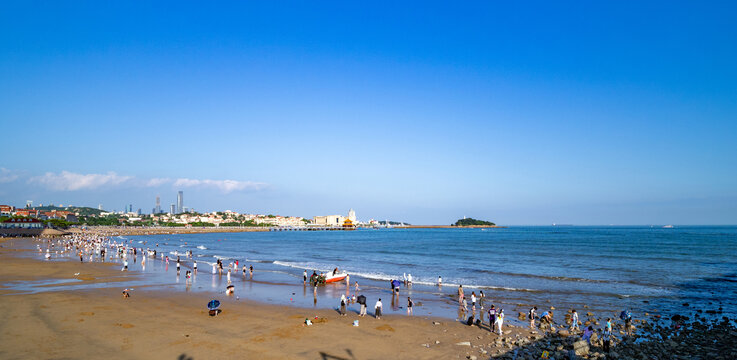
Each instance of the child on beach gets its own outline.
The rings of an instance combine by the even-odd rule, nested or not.
[[[379,298],[376,303],[375,306],[375,315],[376,319],[380,319],[381,317],[382,309],[382,305],[381,298]]]
[[[197,263],[195,260],[193,264],[193,269],[195,275],[197,272]]]
[[[408,297],[407,300],[408,301],[407,310],[408,315],[413,315],[413,304],[414,304],[410,297]]]
[[[475,311],[476,299],[475,291],[472,291],[471,298],[472,307],[472,311],[476,312]]]
[[[535,319],[537,307],[535,306],[532,308],[531,308],[528,315],[529,315],[530,325],[530,329],[535,329]]]
[[[342,316],[346,316],[346,304],[347,300],[345,296],[346,295],[341,295],[340,304],[340,315]]]
[[[576,330],[580,330],[579,327],[578,323],[579,321],[579,317],[575,309],[573,309],[572,312],[571,319],[572,317],[572,322],[571,326],[570,331]]]

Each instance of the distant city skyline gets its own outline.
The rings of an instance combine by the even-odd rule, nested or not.
[[[172,4],[75,2],[30,3],[10,1],[0,5],[0,119],[5,153],[0,163],[0,202],[21,206],[28,200],[111,208],[154,209],[156,195],[166,204],[206,211],[225,210],[310,217],[341,213],[353,207],[361,219],[386,219],[419,224],[450,224],[465,216],[506,224],[735,224],[737,220],[737,127],[737,2],[487,2],[405,2],[371,6],[351,2],[289,3]],[[178,202],[177,191],[186,191],[186,200]]]

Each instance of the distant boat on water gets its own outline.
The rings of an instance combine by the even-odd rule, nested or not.
[[[663,226],[663,228],[668,228],[666,229],[674,228],[674,226],[672,225],[667,225]]]

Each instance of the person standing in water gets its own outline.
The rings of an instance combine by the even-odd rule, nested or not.
[[[196,276],[197,273],[197,264],[196,259],[193,263],[193,271]]]
[[[306,285],[307,277],[307,273],[305,269],[303,272],[303,285]],[[245,275],[245,270],[244,273]]]
[[[459,285],[458,290],[458,296],[459,304],[462,304],[464,299],[464,292],[462,286],[463,285]]]
[[[251,265],[250,264],[249,269],[250,276],[252,279],[253,275],[253,266]]]
[[[440,276],[439,275],[437,284],[440,288],[442,285],[442,277]]]
[[[413,315],[413,307],[414,303],[409,296],[407,299],[408,304],[407,305],[407,311],[408,315]]]

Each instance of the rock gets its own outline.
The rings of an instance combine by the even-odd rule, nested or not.
[[[584,340],[579,340],[581,341],[577,341],[573,344],[573,348],[576,356],[583,356],[588,355],[589,351],[589,344]]]
[[[436,340],[435,343],[436,344],[440,344],[440,341]]]
[[[587,311],[586,316],[591,317],[595,316],[594,315],[592,312],[588,312]]]
[[[551,305],[550,310],[555,310],[555,308],[556,307],[552,306]]]
[[[518,312],[518,319],[521,320],[526,320],[526,314],[522,312]]]
[[[570,332],[567,330],[559,330],[558,333],[559,336],[564,338],[570,336]]]
[[[469,346],[470,348],[471,344],[469,341],[465,341],[467,342],[459,342],[454,345],[463,346]]]

